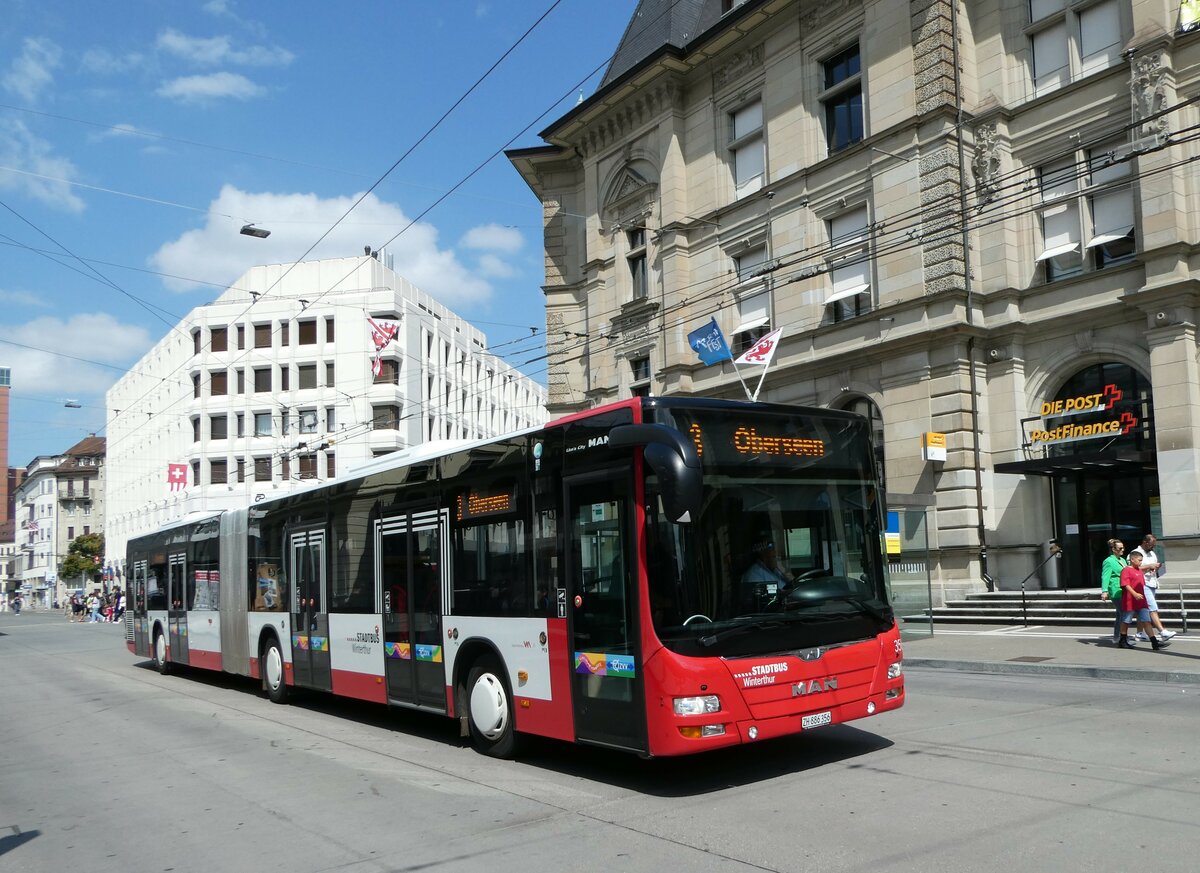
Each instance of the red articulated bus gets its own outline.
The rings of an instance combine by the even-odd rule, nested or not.
[[[308,689],[453,716],[485,755],[511,756],[521,735],[538,735],[657,756],[683,755],[781,736],[897,709],[904,701],[901,640],[889,598],[880,501],[867,421],[849,413],[781,405],[686,398],[634,398],[500,438],[469,443],[431,444],[376,459],[346,477],[243,509],[198,517],[129,542],[126,571],[129,584],[128,647],[166,671],[179,664],[255,677],[272,700],[283,703],[293,689]]]

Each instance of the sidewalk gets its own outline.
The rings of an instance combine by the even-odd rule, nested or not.
[[[905,632],[904,661],[906,668],[946,669],[966,672],[1055,675],[1083,678],[1126,679],[1200,685],[1200,628],[1192,628],[1188,634],[1178,633],[1164,650],[1154,651],[1149,642],[1139,642],[1135,650],[1119,649],[1111,643],[1112,627],[1078,628],[1043,626],[978,626],[935,623],[933,636],[916,636],[911,627]]]

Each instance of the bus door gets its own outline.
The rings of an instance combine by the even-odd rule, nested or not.
[[[168,553],[168,615],[170,658],[172,662],[184,665],[188,664],[188,642],[187,611],[190,599],[189,583],[186,552]]]
[[[297,685],[322,690],[331,690],[330,644],[328,630],[325,532],[322,528],[300,531],[292,531],[288,538],[289,548],[288,552],[291,587],[292,649],[294,680]]]
[[[566,479],[566,510],[570,525],[567,579],[573,671],[572,691],[575,731],[577,739],[624,749],[644,751],[647,747],[643,699],[643,678],[636,624],[637,578],[633,535],[633,487],[627,466]]]
[[[393,516],[376,522],[377,581],[383,592],[385,673],[389,703],[431,709],[442,712],[446,711],[446,685],[441,632],[443,577],[448,571],[442,558],[446,524],[445,516],[435,509]]]
[[[126,592],[127,600],[127,607],[132,607],[135,649],[136,654],[145,656],[150,654],[150,645],[147,614],[146,590],[147,560],[138,560],[133,563],[131,576],[132,590]]]

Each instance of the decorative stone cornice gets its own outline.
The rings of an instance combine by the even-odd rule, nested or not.
[[[982,207],[993,199],[998,190],[1001,164],[996,141],[997,127],[995,123],[978,124],[974,130],[975,143],[972,164],[972,170],[975,181],[978,207]]]
[[[847,12],[861,10],[861,0],[825,0],[825,2],[814,3],[810,8],[801,14],[801,23],[802,31],[811,31],[816,29]]]
[[[677,77],[671,76],[638,91],[594,121],[586,125],[569,143],[582,157],[586,158],[623,141],[637,128],[668,109],[676,108],[682,105],[684,90],[682,83]]]
[[[715,69],[713,75],[713,89],[723,89],[730,82],[744,78],[746,74],[756,69],[761,69],[763,65],[763,45],[758,45],[733,54],[729,59]]]

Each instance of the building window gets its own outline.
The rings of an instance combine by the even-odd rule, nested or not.
[[[1041,221],[1043,237],[1043,250],[1036,260],[1044,265],[1046,282],[1080,274],[1083,269],[1081,246],[1081,220],[1079,197],[1079,169],[1074,158],[1046,166],[1039,171],[1039,184],[1041,195]]]
[[[90,526],[88,525],[84,525],[83,528],[83,535],[85,536],[90,535],[91,531],[90,530]]]
[[[334,362],[327,362],[325,366],[326,376],[326,387],[335,387],[335,366]]]
[[[330,451],[326,453],[326,466],[327,468],[326,475],[328,479],[334,479],[336,476],[336,465],[335,452]]]
[[[201,332],[198,328],[192,332],[192,334],[194,349],[194,354],[200,354],[202,349]]]
[[[245,418],[243,413],[236,413],[236,434],[239,439],[245,436]]]
[[[400,410],[399,406],[393,405],[373,406],[373,428],[377,430],[398,430],[399,426]]]
[[[1068,8],[1068,0],[1029,0],[1030,26],[1029,32],[1033,94],[1039,96],[1060,88],[1073,80],[1110,67],[1119,60],[1123,41],[1119,0],[1105,0],[1082,7]]]
[[[819,98],[825,109],[826,134],[828,150],[832,153],[862,140],[864,135],[862,87],[859,46],[856,44],[823,62],[823,90]]]
[[[735,356],[742,354],[770,331],[770,299],[762,271],[767,262],[765,246],[758,246],[747,250],[733,259],[738,282],[735,292],[736,309],[738,321],[732,333],[732,351]]]
[[[399,372],[400,366],[398,361],[390,359],[382,359],[380,362],[380,370],[374,377],[374,384],[398,384]]]
[[[300,433],[307,434],[317,433],[318,418],[317,409],[309,409],[299,411],[299,427]]]
[[[193,397],[198,399],[201,395],[201,377],[199,373],[192,374],[193,392]]]
[[[254,480],[257,482],[267,482],[271,481],[271,459],[268,457],[258,457],[254,459]]]
[[[290,390],[290,367],[286,365],[281,365],[280,370],[280,390],[285,392]]]
[[[201,431],[200,421],[199,417],[193,417],[191,420],[193,431],[193,442],[196,443],[200,441],[201,437],[200,431]]]
[[[650,383],[651,371],[649,355],[630,359],[631,377],[631,396],[646,397],[650,396]]]
[[[240,368],[236,370],[236,390],[239,395],[245,393],[245,374],[244,370]]]
[[[315,389],[317,386],[317,366],[313,364],[299,365],[297,369],[298,383],[299,390]]]
[[[267,368],[256,368],[254,371],[254,391],[257,393],[270,393],[272,389],[271,384],[271,370],[268,366]]]
[[[1043,249],[1037,260],[1045,265],[1045,280],[1050,281],[1079,274],[1086,268],[1098,269],[1129,261],[1136,253],[1136,228],[1132,182],[1133,171],[1129,160],[1120,160],[1122,144],[1115,141],[1075,156],[1071,159],[1046,166],[1039,173],[1042,205],[1041,214]]]
[[[72,526],[68,526],[68,540],[72,542],[75,538],[75,528]]]
[[[227,376],[227,372],[224,370],[210,373],[210,396],[224,396],[228,394]]]
[[[272,343],[271,330],[270,324],[260,324],[254,326],[254,347],[257,349],[271,348]]]
[[[281,408],[279,412],[280,426],[280,435],[287,436],[290,432],[290,421],[289,410],[286,408]]]
[[[245,329],[245,325],[236,325],[237,346],[238,350],[244,350],[246,337]]]
[[[212,352],[223,352],[228,350],[228,335],[227,328],[224,327],[210,328],[210,348]]]
[[[870,275],[868,213],[865,206],[835,217],[827,223],[831,244],[829,267],[832,280],[832,291],[825,303],[831,310],[832,321],[838,322],[860,315],[870,310]]]
[[[648,293],[647,272],[646,232],[644,228],[635,228],[627,232],[627,253],[626,257],[630,278],[633,300],[645,299]]]
[[[298,337],[299,345],[312,345],[317,343],[317,322],[313,320],[298,322]]]
[[[759,190],[762,186],[765,172],[765,146],[762,104],[760,99],[743,106],[729,115],[730,140],[729,145],[736,197],[741,197]]]
[[[325,411],[326,432],[331,432],[335,430],[336,412],[335,407],[327,407]]]
[[[281,478],[283,481],[287,481],[291,479],[290,458],[285,454],[281,459]]]
[[[325,341],[328,343],[333,343],[335,339],[335,330],[334,325],[335,321],[333,317],[327,317],[325,320]]]
[[[245,482],[246,472],[245,458],[238,458],[236,462],[237,467],[236,472],[237,482],[241,483]]]
[[[226,460],[210,460],[210,484],[226,484],[228,477],[228,465]]]
[[[210,417],[210,439],[215,440],[223,440],[227,439],[227,415],[214,415]]]
[[[254,413],[254,435],[257,437],[268,437],[272,435],[272,418],[271,413],[267,412]]]
[[[198,485],[201,481],[200,476],[200,460],[191,461],[192,482]]]
[[[298,462],[299,478],[303,480],[317,478],[317,458],[315,453],[299,455]]]
[[[280,322],[280,326],[281,346],[287,348],[290,344],[290,322],[286,320]]]

